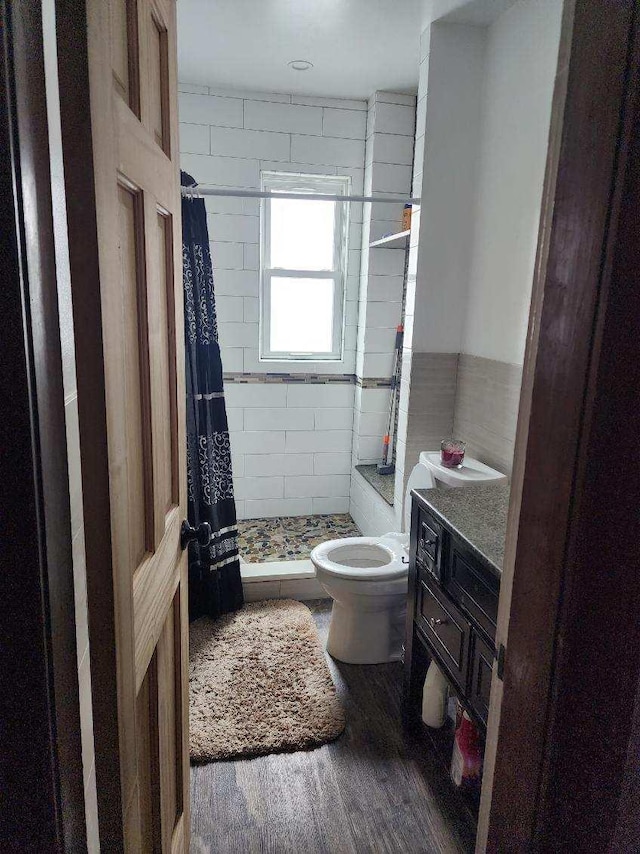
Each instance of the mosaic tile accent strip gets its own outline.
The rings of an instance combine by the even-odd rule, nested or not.
[[[356,380],[355,374],[342,374],[286,373],[282,372],[276,373],[249,372],[247,373],[224,373],[223,378],[225,383],[252,383],[265,384],[272,383],[276,384],[283,383],[314,384],[354,384]]]
[[[258,384],[279,384],[283,383],[300,384],[355,384],[363,388],[387,388],[391,386],[392,378],[364,378],[358,377],[354,374],[338,374],[290,373],[249,372],[245,373],[224,373],[223,378],[225,383]]]
[[[356,382],[357,385],[363,388],[390,388],[392,383],[392,378],[363,378],[357,377]]]
[[[238,545],[240,556],[245,562],[250,563],[307,559],[314,547],[327,540],[346,537],[361,536],[361,532],[348,514],[332,514],[311,516],[267,518],[248,520],[238,522]]]

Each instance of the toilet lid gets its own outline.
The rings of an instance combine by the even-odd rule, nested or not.
[[[356,580],[388,580],[408,575],[408,558],[405,550],[397,539],[381,537],[353,537],[327,541],[314,548],[310,557],[316,567],[331,575]]]

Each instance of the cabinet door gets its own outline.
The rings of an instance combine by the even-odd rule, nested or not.
[[[494,654],[492,648],[474,631],[472,637],[472,656],[470,681],[468,701],[482,722],[486,725],[488,715]]]
[[[443,665],[463,693],[467,682],[468,651],[471,628],[469,624],[455,606],[439,589],[436,583],[421,573],[419,578],[416,617],[418,625],[436,657]]]
[[[480,562],[457,542],[451,542],[449,568],[446,580],[446,588],[452,597],[479,625],[491,639],[495,638],[499,593],[499,583]]]
[[[421,508],[419,512],[416,551],[416,558],[430,573],[440,580],[441,575],[443,540],[443,532],[442,528],[435,519]]]

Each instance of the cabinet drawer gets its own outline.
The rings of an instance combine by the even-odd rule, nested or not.
[[[442,543],[443,539],[441,526],[427,513],[423,510],[420,510],[418,518],[417,557],[437,578],[441,578],[441,571],[440,573],[442,550]]]
[[[464,553],[454,544],[452,548],[448,576],[446,585],[448,590],[457,603],[474,618],[491,639],[495,638],[499,593],[498,582],[492,579],[465,557]]]
[[[473,649],[472,656],[471,673],[469,693],[469,702],[480,719],[486,725],[489,707],[493,662],[493,650],[475,631],[472,635],[472,645]]]
[[[418,596],[416,604],[416,620],[423,633],[446,665],[451,674],[463,690],[466,684],[467,665],[470,631],[470,625],[454,605],[442,593],[431,580],[422,575],[418,581]]]

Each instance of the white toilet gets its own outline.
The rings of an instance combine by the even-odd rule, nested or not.
[[[399,660],[402,653],[408,581],[408,555],[411,512],[410,490],[435,488],[439,481],[449,486],[461,486],[507,480],[506,476],[467,456],[461,469],[451,469],[441,466],[439,452],[422,452],[408,480],[405,498],[404,525],[405,533],[390,533],[377,537],[358,537],[330,540],[313,549],[311,559],[316,569],[318,579],[333,601],[327,651],[337,660],[354,664],[375,664]]]

